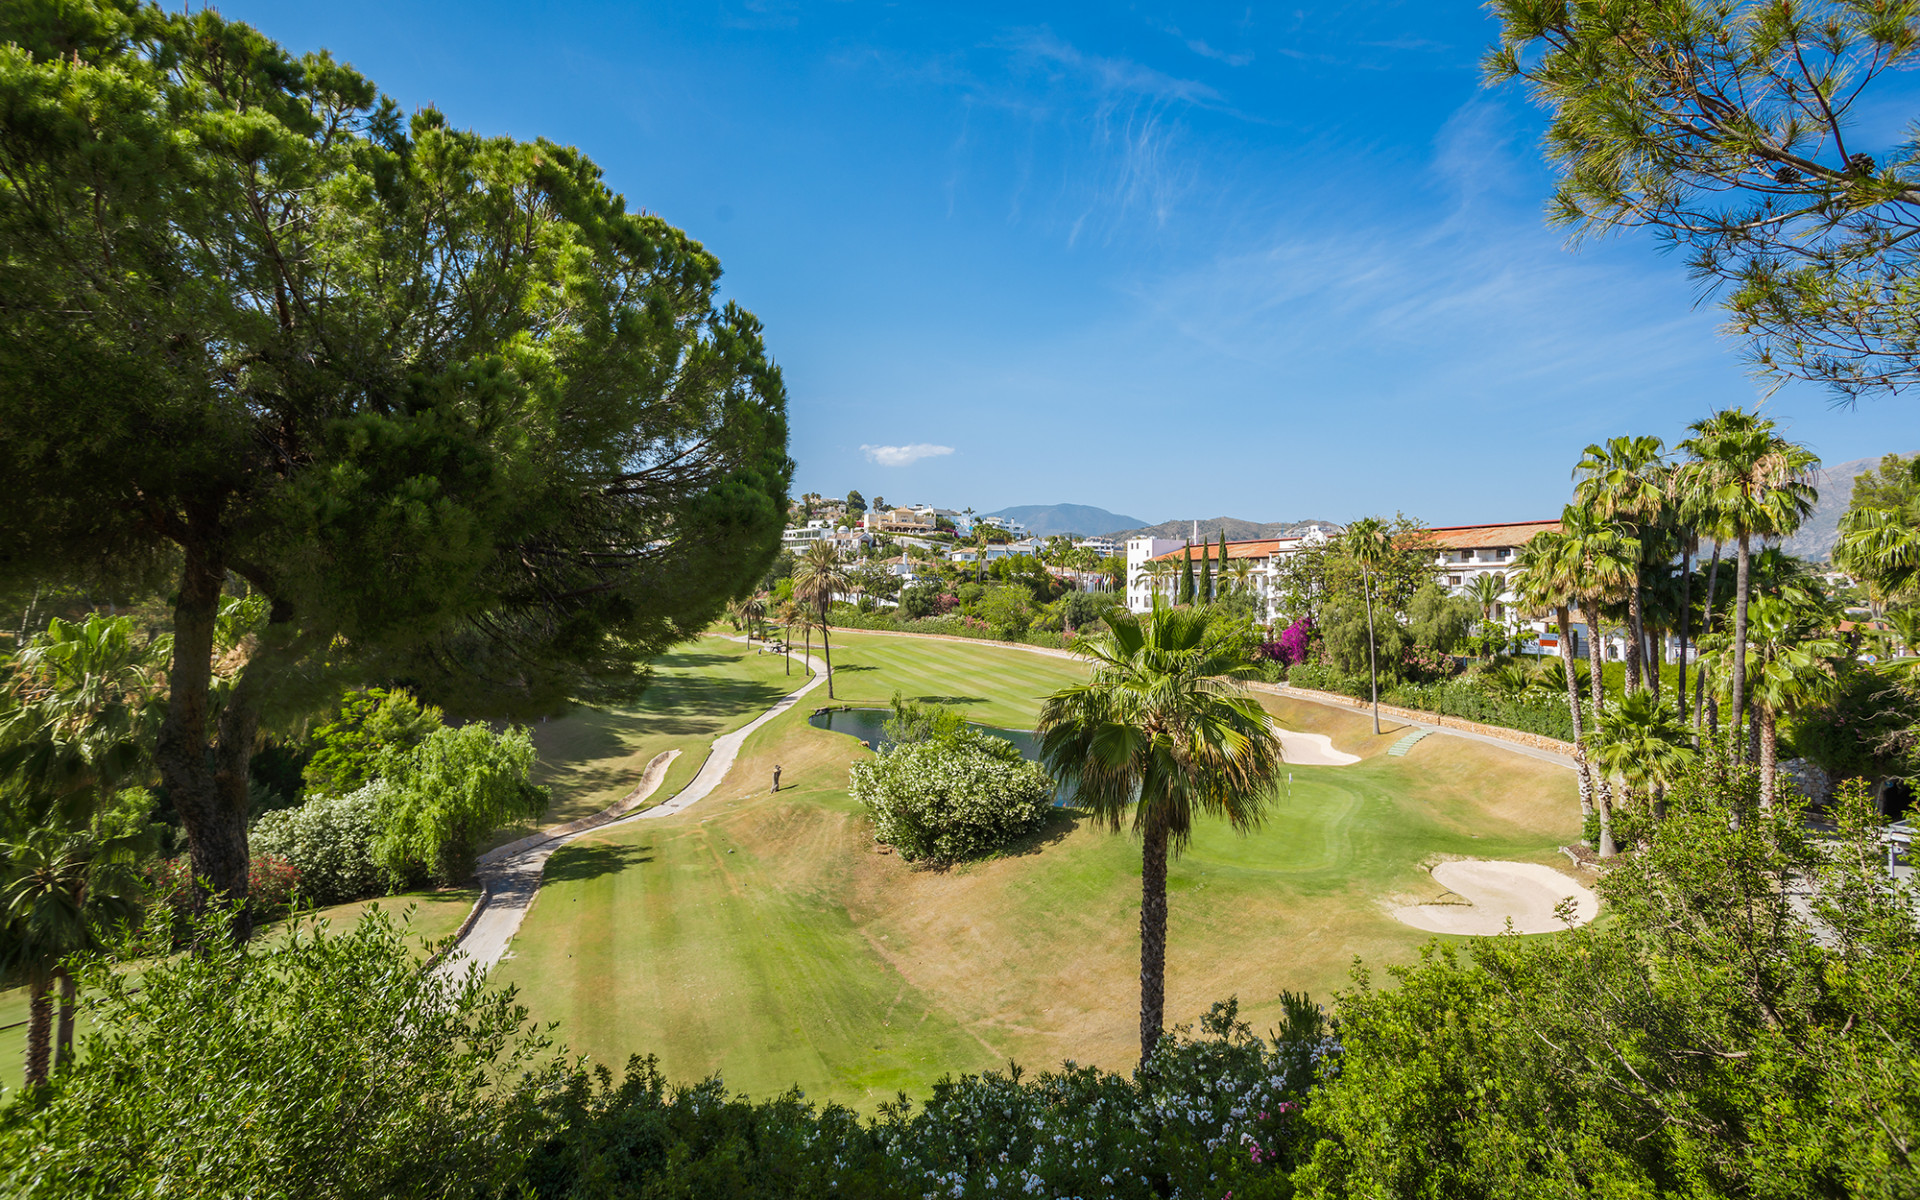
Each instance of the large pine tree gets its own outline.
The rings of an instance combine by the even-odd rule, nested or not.
[[[454,710],[498,715],[633,681],[643,659],[690,634],[754,584],[777,550],[789,473],[783,387],[750,313],[715,303],[719,264],[699,244],[655,217],[629,212],[588,159],[569,147],[461,132],[430,108],[407,118],[367,80],[323,54],[294,57],[253,29],[206,9],[182,14],[121,0],[0,6],[0,101],[7,114],[0,154],[0,442],[10,493],[0,515],[0,581],[47,580],[68,572],[158,582],[174,597],[174,657],[157,761],[203,890],[237,899],[247,893],[247,767],[261,724],[319,702],[330,683],[401,676]],[[257,596],[261,617],[215,676],[216,629],[226,597]]]

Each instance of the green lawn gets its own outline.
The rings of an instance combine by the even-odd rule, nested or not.
[[[531,726],[539,758],[534,780],[552,789],[553,802],[543,824],[557,824],[597,812],[628,794],[653,756],[675,747],[682,752],[653,798],[666,799],[694,778],[714,737],[748,721],[808,679],[797,660],[788,676],[783,658],[722,637],[708,635],[657,659],[653,680],[636,705],[607,709],[579,707],[564,715]],[[531,826],[500,830],[490,844],[502,844],[532,831]]]
[[[656,1052],[673,1079],[722,1072],[732,1086],[765,1096],[797,1082],[810,1094],[869,1107],[900,1089],[922,1093],[940,1074],[1019,1062],[1040,1067],[1068,1058],[1125,1068],[1137,1043],[1138,847],[1066,815],[1015,853],[945,873],[920,870],[877,852],[845,787],[847,765],[862,750],[848,738],[808,727],[806,703],[754,734],[728,781],[690,813],[581,841],[554,856],[541,894],[497,979],[517,985],[538,1019],[560,1021],[569,1045],[617,1068],[629,1053]],[[1287,724],[1326,733],[1366,761],[1347,768],[1299,768],[1266,829],[1245,839],[1209,825],[1172,870],[1169,1017],[1191,1022],[1214,1000],[1237,994],[1256,1026],[1276,1015],[1275,994],[1284,987],[1324,994],[1343,984],[1356,954],[1376,967],[1409,961],[1430,936],[1393,921],[1388,901],[1438,897],[1421,864],[1435,854],[1563,863],[1554,849],[1578,832],[1572,773],[1479,744],[1435,736],[1402,759],[1383,756],[1398,731],[1376,739],[1356,714],[1273,699]],[[1077,675],[1076,664],[1002,648],[848,634],[835,640],[841,701],[879,704],[894,692],[961,702],[976,721],[1028,726],[1042,693]],[[777,761],[789,786],[769,797],[760,782]]]
[[[424,957],[426,943],[448,938],[457,930],[478,896],[474,889],[451,889],[438,892],[421,892],[334,906],[319,910],[317,915],[337,929],[358,919],[363,912],[377,906],[399,918],[412,907],[407,929]],[[0,1087],[10,1092],[23,1085],[28,1000],[26,988],[0,990],[0,1026],[16,1026],[0,1030]],[[269,942],[283,935],[287,924],[283,922],[263,927],[258,937]],[[86,1025],[83,1007],[77,1030],[76,1043],[83,1043]]]

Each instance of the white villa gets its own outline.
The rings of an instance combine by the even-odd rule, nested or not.
[[[1524,624],[1539,636],[1530,648],[1535,653],[1558,654],[1559,646],[1551,615],[1526,612],[1517,607],[1518,597],[1506,584],[1515,567],[1521,547],[1542,532],[1558,529],[1558,522],[1550,520],[1432,528],[1427,532],[1436,550],[1435,580],[1453,594],[1465,594],[1479,576],[1492,575],[1503,587],[1492,617],[1504,625]],[[1196,566],[1219,553],[1218,542],[1138,537],[1127,542],[1128,569],[1126,603],[1133,612],[1149,611],[1156,591],[1170,597],[1189,543]],[[1275,610],[1276,565],[1300,548],[1326,539],[1317,527],[1300,537],[1227,542],[1227,563],[1251,559],[1250,577],[1264,621],[1285,619],[1286,615]],[[1575,609],[1571,626],[1574,654],[1586,656],[1588,631],[1584,615]],[[1624,657],[1625,641],[1617,632],[1603,631],[1603,656],[1611,660]]]

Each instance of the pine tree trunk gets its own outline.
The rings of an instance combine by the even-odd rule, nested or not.
[[[1142,906],[1141,910],[1140,1027],[1141,1062],[1143,1067],[1150,1061],[1163,1029],[1167,906],[1168,832],[1163,822],[1151,821],[1143,833]]]
[[[1728,720],[1731,729],[1741,730],[1745,714],[1745,680],[1747,651],[1750,551],[1750,533],[1743,528],[1738,536],[1737,551],[1736,584],[1733,659],[1733,676],[1730,683],[1731,699]],[[1745,746],[1736,751],[1736,758],[1744,757]]]
[[[1760,779],[1760,805],[1763,810],[1770,809],[1776,797],[1777,749],[1777,733],[1775,713],[1770,706],[1756,705],[1759,709],[1760,731],[1759,761]]]
[[[56,1071],[71,1065],[75,1025],[77,989],[73,975],[63,967],[55,971],[59,996],[59,1006],[53,1062]]]
[[[1600,858],[1609,858],[1615,856],[1617,848],[1613,832],[1613,805],[1609,785],[1603,781],[1598,796],[1598,807],[1600,831],[1597,852]]]
[[[38,979],[29,984],[29,1016],[25,1066],[25,1084],[30,1089],[45,1083],[48,1077],[50,1044],[53,1009],[50,980]]]
[[[1581,811],[1583,818],[1594,811],[1593,786],[1584,747],[1581,705],[1577,684],[1570,626],[1570,611],[1568,606],[1560,605],[1556,613],[1560,629],[1560,647],[1569,701]]]
[[[188,835],[196,907],[203,908],[209,900],[238,906],[231,930],[237,942],[249,938],[252,922],[245,909],[248,887],[247,826],[247,767],[252,749],[252,733],[257,724],[238,686],[219,716],[220,736],[217,745],[209,734],[213,639],[224,575],[223,566],[206,538],[187,538],[183,546],[183,569],[175,609],[174,643],[166,714],[156,739],[155,758],[168,795]]]
[[[1721,556],[1721,544],[1716,538],[1711,559],[1704,605],[1705,617],[1703,624],[1703,633],[1709,635],[1713,632],[1713,605]],[[1706,700],[1707,667],[1704,663],[1697,667],[1694,715],[1696,733],[1701,727]]]

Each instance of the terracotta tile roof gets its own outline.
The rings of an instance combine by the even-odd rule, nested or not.
[[[1539,533],[1558,530],[1558,520],[1433,528],[1425,531],[1430,544],[1440,549],[1472,549],[1507,546],[1518,547],[1524,545]]]

